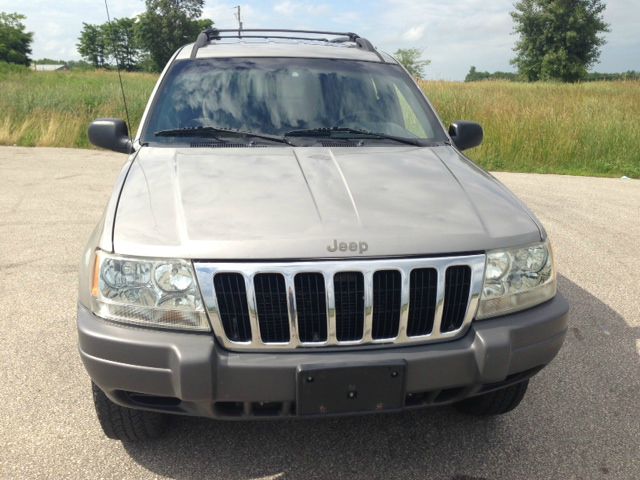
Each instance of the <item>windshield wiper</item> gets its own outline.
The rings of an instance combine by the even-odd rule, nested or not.
[[[153,135],[161,137],[198,137],[213,138],[221,142],[229,143],[225,140],[218,137],[222,136],[229,136],[247,138],[258,138],[284,144],[292,145],[286,138],[278,136],[247,131],[236,130],[219,127],[207,126],[200,126],[198,127],[189,127],[157,131]]]
[[[365,138],[390,140],[402,143],[419,146],[424,146],[423,142],[419,139],[400,137],[383,133],[373,132],[366,130],[347,127],[325,127],[318,128],[295,130],[285,133],[284,137],[301,137],[305,136],[310,137],[321,137],[347,139],[361,139]]]

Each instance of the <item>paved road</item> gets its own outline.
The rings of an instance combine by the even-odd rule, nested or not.
[[[317,478],[445,479],[640,478],[640,214],[640,181],[519,174],[497,174],[538,213],[553,238],[561,273],[560,287],[573,306],[569,336],[557,360],[532,381],[528,396],[518,410],[497,420],[474,420],[445,408],[391,415],[333,420],[235,423],[179,418],[171,436],[145,445],[126,445],[105,439],[99,430],[90,398],[89,381],[77,355],[74,316],[76,296],[76,268],[81,248],[101,213],[124,156],[100,152],[58,149],[0,148],[0,401],[0,461],[2,478],[178,478],[182,479]]]

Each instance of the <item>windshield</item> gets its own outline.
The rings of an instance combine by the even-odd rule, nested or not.
[[[169,143],[184,142],[188,134],[171,135],[173,130],[205,127],[237,130],[265,135],[283,136],[296,130],[296,137],[304,137],[306,130],[342,128],[341,138],[345,138],[345,129],[361,130],[389,136],[437,142],[445,141],[446,137],[433,112],[415,85],[398,65],[359,61],[324,59],[283,58],[214,58],[177,61],[163,80],[146,122],[141,142]],[[386,139],[372,136],[368,141],[379,143]]]

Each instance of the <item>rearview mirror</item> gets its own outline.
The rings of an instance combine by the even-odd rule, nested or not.
[[[123,120],[110,118],[104,118],[96,120],[90,124],[88,131],[88,136],[91,143],[96,146],[117,152],[129,154],[132,150],[132,145],[129,137],[127,124]]]
[[[449,129],[449,134],[453,142],[458,149],[462,151],[468,149],[478,146],[483,142],[483,128],[477,123],[465,121],[458,121],[453,123],[452,123]]]

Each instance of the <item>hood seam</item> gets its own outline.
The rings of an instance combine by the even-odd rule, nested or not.
[[[300,162],[296,147],[292,149],[293,153],[300,171],[305,182],[305,184],[309,193],[315,208],[316,212],[321,223],[324,223],[317,201],[309,183],[303,168]]]
[[[329,155],[339,174],[343,184],[345,188],[351,203],[356,217],[358,226],[362,226],[361,218],[354,198],[351,190],[344,174],[336,158],[331,149],[329,149]]]

